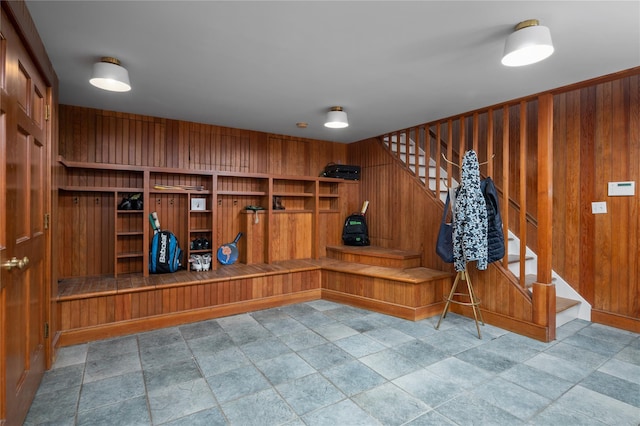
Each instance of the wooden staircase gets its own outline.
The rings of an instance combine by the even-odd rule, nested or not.
[[[436,181],[438,163],[432,158],[427,159],[424,152],[411,138],[407,138],[403,132],[382,139],[384,145],[392,154],[394,158],[398,159],[405,169],[418,179],[437,197],[444,203],[447,193],[447,170],[440,168],[440,180]],[[556,328],[575,318],[590,319],[590,305],[565,282],[554,272],[552,281],[556,286],[557,295],[556,300]],[[520,274],[520,253],[519,240],[509,232],[509,241],[507,245],[509,271],[518,279]],[[531,292],[531,287],[536,278],[537,256],[527,248],[527,254],[523,260],[525,265],[526,288]],[[452,179],[452,185],[457,185],[456,180]]]

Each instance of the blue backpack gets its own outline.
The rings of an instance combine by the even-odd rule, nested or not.
[[[149,271],[152,273],[170,273],[175,272],[180,269],[181,264],[182,252],[176,237],[171,231],[158,231],[153,237],[151,247],[149,263]]]

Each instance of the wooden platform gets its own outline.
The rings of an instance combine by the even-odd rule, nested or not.
[[[371,246],[326,246],[327,257],[348,262],[352,262],[377,266],[405,269],[419,267],[422,265],[421,256],[420,252],[407,251]]]
[[[58,301],[75,300],[94,297],[128,293],[175,287],[180,287],[233,280],[238,280],[309,271],[319,270],[323,261],[306,260],[297,260],[283,261],[272,264],[255,264],[251,265],[239,264],[227,265],[212,271],[198,272],[182,270],[172,274],[153,274],[145,277],[141,274],[129,274],[121,275],[116,278],[112,276],[84,277],[64,279],[58,285]]]
[[[265,264],[237,264],[221,267],[214,271],[198,272],[183,271],[145,277],[140,274],[65,279],[60,282],[57,300],[60,334],[56,345],[63,346],[186,323],[308,301],[322,298],[412,320],[416,320],[441,313],[443,296],[450,289],[452,274],[420,267],[398,268],[351,262],[328,257],[319,259],[297,259]],[[415,260],[414,254],[388,250],[389,258],[384,256],[385,248],[363,250],[365,259],[381,259],[380,263],[387,265],[390,259],[412,265]]]
[[[334,261],[322,266],[322,298],[333,301],[347,304],[415,321],[436,315],[442,311],[444,304],[444,296],[449,290],[452,284],[453,274],[421,267],[402,269],[377,266],[338,261]]]

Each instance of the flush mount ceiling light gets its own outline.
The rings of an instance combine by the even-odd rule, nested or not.
[[[346,112],[344,112],[342,107],[338,106],[333,106],[327,114],[327,118],[324,126],[330,128],[345,128],[349,125]]]
[[[549,28],[539,25],[539,21],[534,19],[521,22],[515,27],[515,31],[508,36],[505,44],[504,55],[501,61],[503,65],[514,67],[532,64],[543,60],[550,56],[554,51],[554,49]]]
[[[127,69],[121,66],[118,59],[110,57],[102,57],[100,62],[94,63],[92,78],[89,80],[92,85],[101,89],[116,92],[124,92],[132,90]]]

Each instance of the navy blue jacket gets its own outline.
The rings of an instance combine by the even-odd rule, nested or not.
[[[499,207],[497,190],[491,178],[487,177],[481,181],[481,190],[486,203],[488,225],[487,234],[487,242],[488,248],[487,257],[488,264],[502,259],[505,254],[505,246],[502,221]]]

